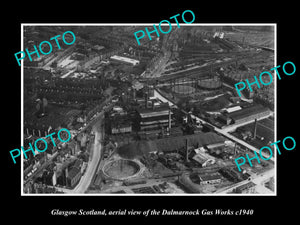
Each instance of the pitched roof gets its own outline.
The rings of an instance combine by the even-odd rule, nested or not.
[[[74,167],[69,171],[67,179],[68,178],[73,179],[77,174],[81,172],[79,168],[75,167]]]

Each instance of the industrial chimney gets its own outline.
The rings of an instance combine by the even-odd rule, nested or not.
[[[255,119],[254,125],[253,138],[254,139],[256,139],[257,131],[257,119]]]
[[[145,107],[147,110],[148,106],[148,93],[146,91],[145,96]]]
[[[168,127],[170,131],[171,127],[171,109],[169,109],[169,113],[168,117],[169,115],[168,120]]]
[[[185,145],[186,149],[186,162],[189,162],[188,155],[188,139],[186,139],[186,147]]]

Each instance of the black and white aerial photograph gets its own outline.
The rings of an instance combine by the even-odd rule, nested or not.
[[[166,23],[160,28],[155,20],[157,33],[152,24],[91,24],[22,24],[23,50],[27,55],[20,61],[22,73],[22,144],[25,150],[35,146],[43,151],[28,152],[21,162],[21,194],[33,196],[46,195],[52,196],[63,195],[156,195],[169,196],[173,195],[234,196],[242,195],[275,196],[277,183],[275,154],[271,155],[265,150],[263,160],[259,149],[267,145],[276,153],[275,146],[270,144],[276,141],[276,75],[270,69],[276,67],[276,24],[181,24],[179,29],[174,22],[170,28]],[[267,73],[260,75],[264,70],[273,74],[273,83]]]

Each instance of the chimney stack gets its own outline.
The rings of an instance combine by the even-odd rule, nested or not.
[[[186,162],[189,162],[188,155],[188,139],[186,139]]]
[[[254,128],[253,135],[253,139],[256,139],[257,131],[257,119],[255,119]]]
[[[168,127],[170,131],[171,128],[171,109],[169,109],[169,113],[168,122]]]
[[[145,93],[145,107],[147,110],[148,106],[148,93]]]

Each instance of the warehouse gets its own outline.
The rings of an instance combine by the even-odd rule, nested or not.
[[[213,173],[207,174],[194,174],[190,176],[190,178],[194,183],[202,185],[209,184],[216,184],[221,183],[222,179],[221,181],[222,177],[221,174],[217,172]]]
[[[270,115],[270,111],[271,112],[268,108],[264,107],[261,105],[253,105],[255,106],[251,106],[228,114],[228,117],[232,119],[236,125],[237,124],[238,124],[254,120],[255,119],[260,119],[265,116]]]
[[[215,163],[215,158],[210,155],[204,152],[206,151],[202,148],[199,148],[194,150],[196,154],[193,156],[193,160],[197,161],[202,167],[206,167]]]

